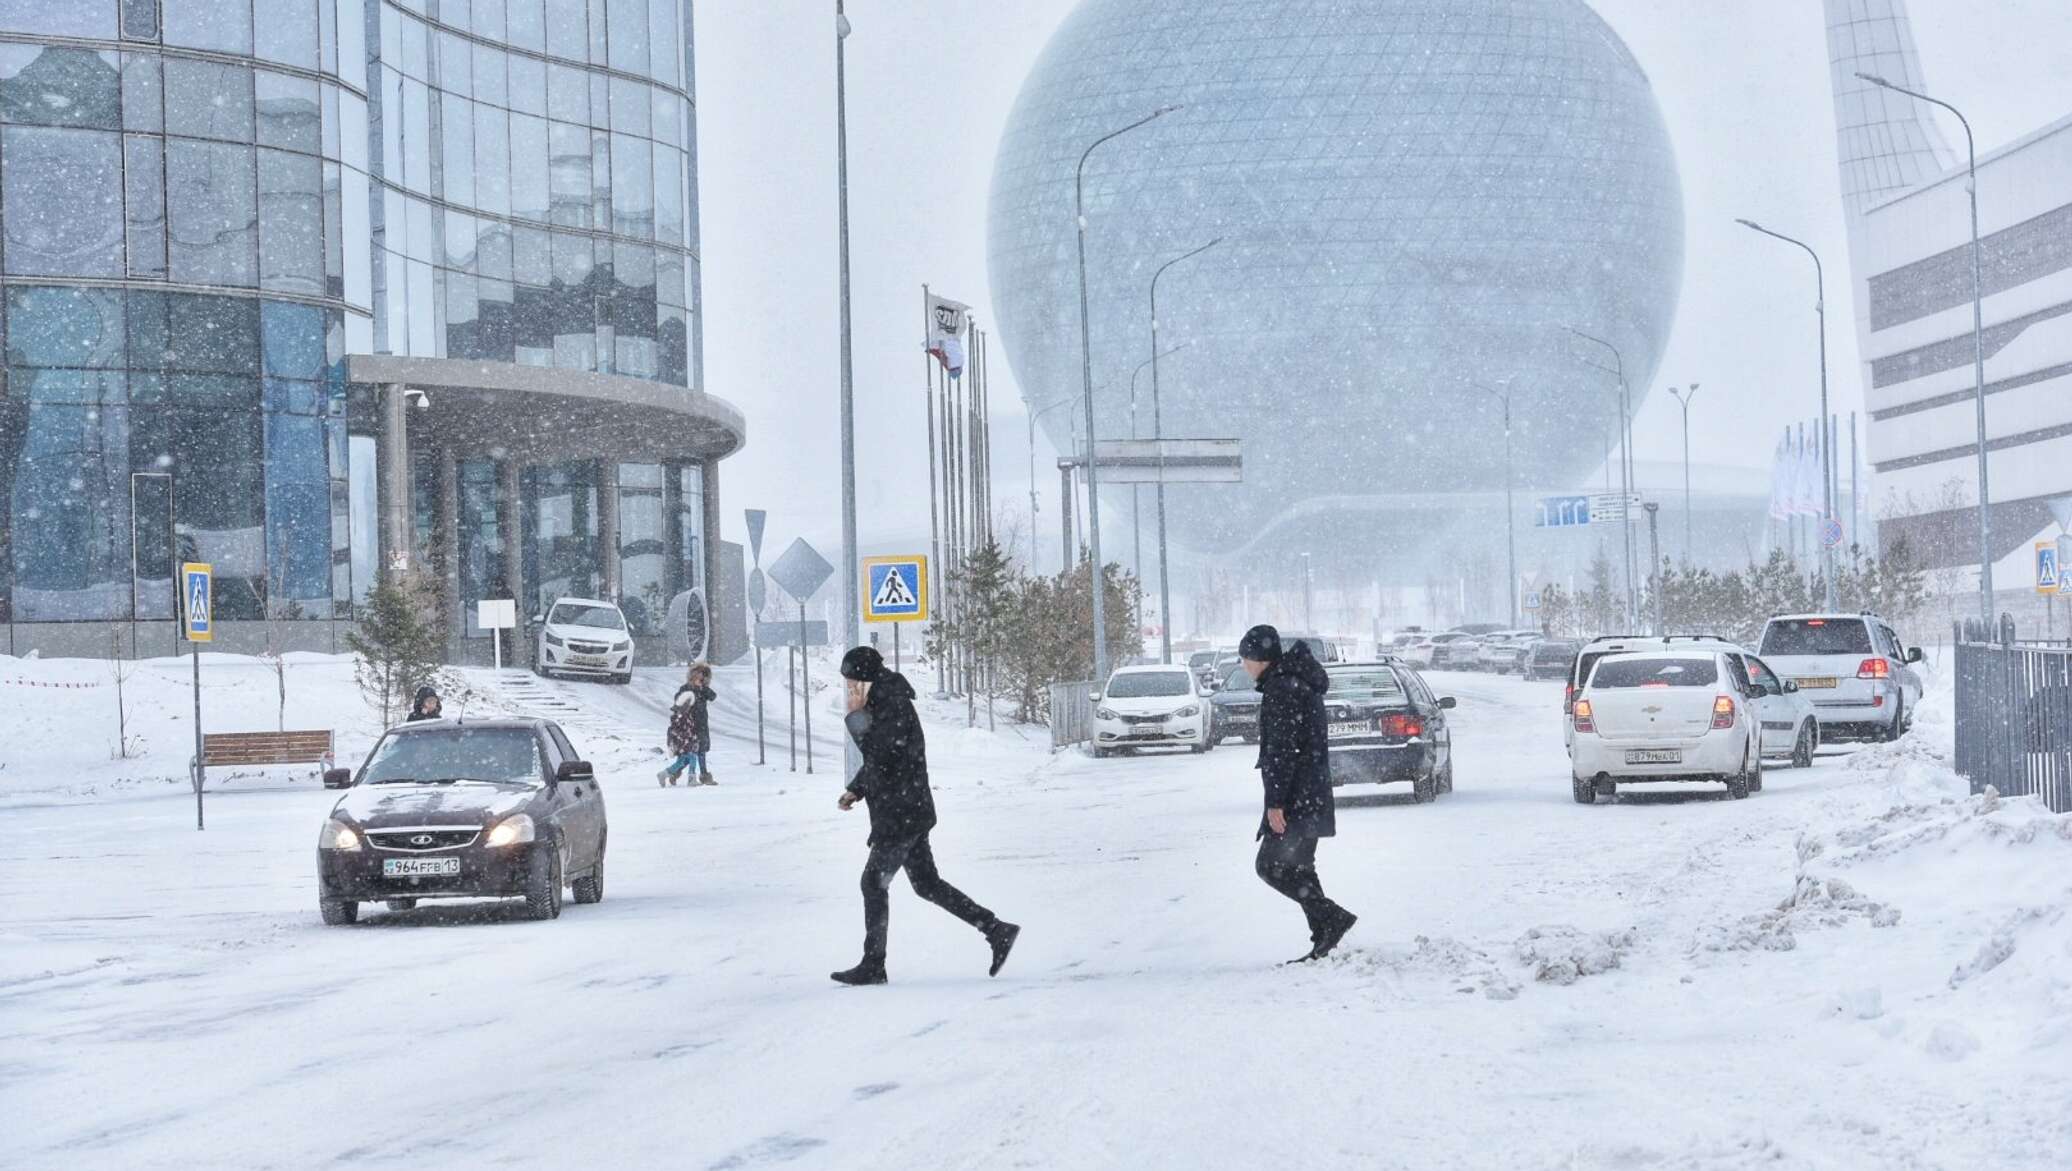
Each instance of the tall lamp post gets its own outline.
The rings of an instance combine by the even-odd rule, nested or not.
[[[1039,510],[1037,482],[1035,473],[1036,423],[1042,416],[1059,407],[1074,404],[1074,396],[1067,395],[1040,407],[1032,407],[1027,411],[1030,497],[1029,531],[1030,551],[1029,569],[1031,573],[1035,573],[1037,556],[1036,517]],[[1062,570],[1069,570],[1069,549]]]
[[[1699,389],[1699,384],[1695,382],[1686,390],[1671,386],[1668,391],[1680,404],[1682,416],[1683,463],[1684,493],[1684,557],[1687,567],[1692,562],[1692,498],[1690,468],[1689,429],[1689,406]]]
[[[1097,685],[1106,680],[1108,663],[1105,622],[1105,583],[1100,537],[1093,382],[1091,376],[1090,330],[1086,268],[1086,222],[1083,197],[1083,174],[1087,159],[1097,147],[1180,108],[1176,105],[1161,106],[1136,121],[1093,140],[1082,153],[1075,168],[1075,204],[1080,331],[1082,354],[1082,387],[1086,425],[1085,444],[1087,454],[1086,475],[1088,494],[1088,531],[1091,559],[1090,591],[1092,598],[1094,676]]]
[[[1628,600],[1627,611],[1629,623],[1637,625],[1639,621],[1639,606],[1632,532],[1631,500],[1634,489],[1634,477],[1632,446],[1632,415],[1630,403],[1630,390],[1624,370],[1622,353],[1612,342],[1569,326],[1567,331],[1577,337],[1603,347],[1612,354],[1615,365],[1610,370],[1617,378],[1619,386],[1622,448],[1621,461],[1621,494],[1620,515],[1624,538],[1624,555]]]
[[[1500,389],[1477,382],[1470,384],[1501,402],[1505,451],[1505,490],[1509,587],[1509,625],[1515,629],[1519,623],[1518,592],[1519,578],[1516,557],[1515,530],[1515,507],[1513,501],[1512,427],[1511,420],[1511,396],[1507,387]]]
[[[1161,662],[1167,664],[1172,662],[1170,605],[1166,526],[1166,489],[1164,480],[1162,418],[1159,393],[1157,288],[1159,279],[1173,266],[1217,246],[1224,237],[1219,237],[1164,263],[1155,271],[1150,284],[1150,329],[1152,349],[1154,440],[1160,443],[1160,477],[1156,489],[1161,637]]]
[[[1969,121],[1954,105],[1926,94],[1897,85],[1879,76],[1858,72],[1857,77],[1872,84],[1946,109],[1958,119],[1966,134],[1973,279],[1975,402],[1977,422],[1977,456],[1979,485],[1977,523],[1981,562],[1980,591],[1981,619],[1990,632],[1993,620],[1992,554],[1988,483],[1988,445],[1983,358],[1981,250],[1979,224],[1975,142]]]
[[[1833,460],[1828,423],[1828,397],[1824,291],[1824,268],[1816,251],[1805,242],[1764,227],[1746,218],[1737,218],[1736,222],[1752,230],[1799,247],[1812,258],[1816,274],[1816,311],[1818,319],[1820,368],[1820,409],[1818,425],[1822,463],[1822,527],[1834,520],[1833,477]],[[1821,537],[1821,563],[1824,586],[1824,607],[1832,611],[1837,604],[1831,548],[1822,532]]]
[[[1167,349],[1163,354],[1156,352],[1133,369],[1130,385],[1129,403],[1131,438],[1138,439],[1137,420],[1137,381],[1143,370],[1152,365],[1160,357],[1170,356],[1186,347],[1186,342]],[[1143,579],[1139,501],[1139,485],[1132,484],[1133,567],[1140,583]]]

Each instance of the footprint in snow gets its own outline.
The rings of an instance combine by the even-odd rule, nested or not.
[[[899,1083],[893,1082],[883,1082],[864,1085],[854,1088],[853,1095],[857,1101],[865,1100],[879,1096],[899,1088]]]

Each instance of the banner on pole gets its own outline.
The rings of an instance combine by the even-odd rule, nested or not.
[[[964,335],[970,306],[929,293],[927,309],[929,334],[925,344],[927,352],[936,358],[951,378],[961,378],[965,365]]]

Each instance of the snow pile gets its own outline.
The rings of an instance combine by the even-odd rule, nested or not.
[[[1517,998],[1520,988],[1495,957],[1474,945],[1452,938],[1417,935],[1409,949],[1386,945],[1339,951],[1327,962],[1329,967],[1368,977],[1383,975],[1401,977],[1409,987],[1450,987],[1458,993],[1471,994],[1478,992],[1490,1000],[1507,1001]]]
[[[1532,970],[1538,982],[1569,986],[1585,976],[1597,975],[1619,968],[1622,956],[1634,949],[1637,934],[1633,929],[1605,932],[1586,932],[1567,924],[1532,927],[1515,942],[1513,950],[1518,961]]]

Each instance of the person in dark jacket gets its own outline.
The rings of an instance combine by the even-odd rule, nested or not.
[[[435,688],[428,686],[422,686],[416,692],[411,711],[405,722],[415,722],[441,719],[442,701]]]
[[[1328,756],[1329,721],[1323,698],[1331,680],[1303,642],[1284,649],[1276,628],[1259,624],[1246,633],[1239,647],[1243,666],[1261,690],[1258,763],[1264,794],[1264,811],[1257,835],[1260,845],[1254,868],[1264,882],[1302,907],[1310,928],[1313,949],[1295,962],[1319,959],[1331,952],[1356,922],[1355,916],[1325,896],[1314,862],[1319,838],[1335,836],[1335,812]]]
[[[913,704],[915,692],[903,675],[888,670],[876,649],[861,645],[846,653],[839,672],[847,682],[846,727],[862,753],[863,764],[837,802],[845,812],[861,800],[867,804],[870,823],[869,855],[861,880],[866,925],[863,960],[855,967],[830,974],[835,981],[851,985],[882,984],[887,978],[885,965],[889,917],[889,886],[903,868],[915,893],[982,932],[992,951],[989,975],[998,975],[1021,929],[1002,920],[939,877],[928,836],[938,822],[929,783],[924,732]]]
[[[693,768],[691,785],[716,785],[716,781],[706,767],[710,746],[709,704],[718,697],[710,686],[711,667],[703,661],[692,665],[685,681],[674,697],[666,741],[668,750],[674,757],[670,764],[657,774],[658,784],[673,787],[681,774]]]

